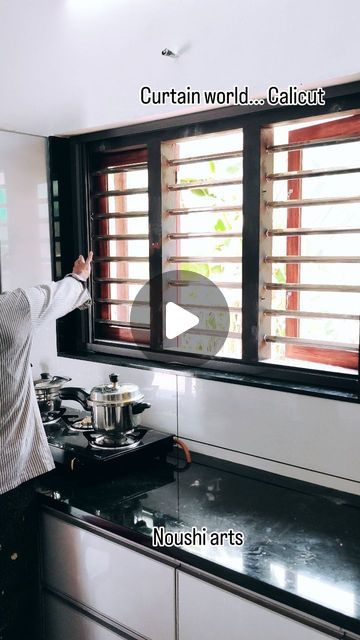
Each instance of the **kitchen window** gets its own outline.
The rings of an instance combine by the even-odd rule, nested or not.
[[[209,374],[239,376],[253,384],[302,385],[309,391],[322,387],[357,397],[359,388],[360,228],[360,96],[358,90],[339,98],[340,88],[335,88],[335,95],[327,99],[326,107],[281,108],[237,114],[235,108],[223,117],[209,118],[183,117],[181,126],[172,121],[78,136],[50,141],[51,177],[56,189],[53,199],[56,248],[54,255],[57,277],[60,260],[65,273],[69,254],[92,247],[95,257],[92,281],[93,306],[88,318],[64,320],[59,323],[59,351],[64,354],[136,362],[146,359],[155,365],[205,369]],[[167,298],[166,273],[179,273],[171,281],[177,304],[202,318],[202,329],[180,337],[170,350],[164,333],[164,309]],[[211,346],[222,329],[222,311],[187,295],[186,273],[191,271],[216,283],[227,302],[230,322],[228,335],[217,355],[211,355]],[[135,333],[131,310],[136,304],[144,309]],[[64,202],[71,203],[72,216],[65,212]]]

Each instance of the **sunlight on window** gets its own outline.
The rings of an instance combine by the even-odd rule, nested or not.
[[[230,310],[230,331],[222,349],[217,355],[221,357],[241,358],[242,257],[242,157],[243,139],[241,129],[226,133],[205,135],[163,143],[163,153],[170,165],[167,176],[168,188],[164,210],[164,220],[168,242],[164,247],[165,258],[164,269],[177,268],[182,274],[188,270],[210,279],[223,293]],[[189,334],[178,339],[178,350],[205,355],[216,351],[217,333],[224,331],[225,321],[223,309],[200,308],[205,295],[199,286],[198,295],[193,284],[190,291],[185,287],[179,287],[177,303],[195,313],[200,319],[200,326],[207,328],[203,335]],[[166,216],[166,209],[171,210],[175,213]]]

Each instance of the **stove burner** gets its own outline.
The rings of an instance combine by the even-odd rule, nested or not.
[[[94,434],[89,434],[91,438],[88,438],[91,447],[99,449],[125,450],[136,447],[141,441],[142,433],[138,431],[132,433],[130,432],[125,433],[118,436],[100,435],[94,436]]]
[[[93,425],[90,416],[86,416],[80,420],[76,420],[75,422],[70,423],[68,428],[71,430],[80,432],[93,431]]]
[[[41,416],[42,421],[44,426],[55,424],[60,420],[63,415],[66,409],[62,408],[61,409],[52,411],[46,413],[42,413]]]

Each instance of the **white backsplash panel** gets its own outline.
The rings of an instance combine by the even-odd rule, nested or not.
[[[248,456],[246,464],[250,464],[251,455],[254,466],[258,466],[261,459],[333,476],[341,478],[360,482],[360,464],[359,460],[360,440],[360,407],[356,404],[257,388],[253,387],[179,376],[178,381],[178,429],[179,437],[222,448]]]

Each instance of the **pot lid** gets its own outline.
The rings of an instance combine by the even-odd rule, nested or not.
[[[59,389],[67,382],[68,382],[72,379],[68,377],[54,376],[45,372],[41,374],[40,378],[34,381],[34,385],[36,390],[41,390],[58,388]]]
[[[124,405],[141,401],[144,397],[137,385],[129,383],[118,383],[118,374],[110,374],[110,383],[94,387],[90,393],[90,402],[115,404]]]

